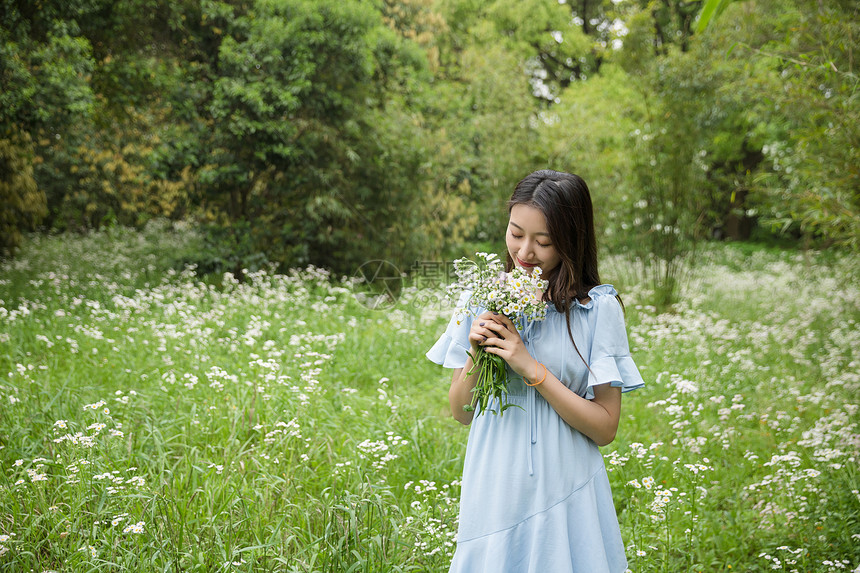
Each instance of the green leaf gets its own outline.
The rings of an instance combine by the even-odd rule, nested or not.
[[[706,0],[706,1],[700,13],[696,29],[696,33],[701,33],[707,28],[711,21],[715,20],[723,12],[730,2],[735,1],[736,0]]]

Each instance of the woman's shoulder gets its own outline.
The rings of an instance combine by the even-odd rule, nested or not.
[[[612,284],[601,284],[591,288],[588,292],[585,298],[576,301],[576,307],[588,310],[595,308],[600,305],[612,300],[617,300],[618,292]]]

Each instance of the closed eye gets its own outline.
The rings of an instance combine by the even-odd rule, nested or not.
[[[511,231],[511,236],[516,239],[520,239],[524,236],[522,235],[518,235]],[[551,246],[551,244],[545,244],[538,242],[537,241],[538,246],[546,248]]]

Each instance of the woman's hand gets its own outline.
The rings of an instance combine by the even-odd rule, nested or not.
[[[473,366],[472,358],[468,358],[463,368],[454,369],[449,395],[449,403],[453,417],[462,424],[468,425],[471,421],[475,412],[463,409],[472,403],[473,391],[477,381],[478,373],[469,374]],[[473,319],[468,339],[470,343],[472,356],[475,357],[480,347],[488,348],[483,344],[488,340],[497,338],[499,334],[491,329],[494,325],[496,329],[506,330],[497,314],[486,312]]]
[[[536,362],[527,349],[513,322],[503,314],[483,313],[476,321],[480,335],[477,344],[483,347],[486,352],[497,355],[504,359],[516,373],[528,380],[535,376]],[[471,342],[476,331],[474,323],[469,338]],[[485,315],[489,315],[489,320],[484,320]],[[475,342],[472,342],[473,350],[475,349]]]
[[[502,315],[496,314],[492,312],[484,312],[473,320],[468,339],[471,345],[472,356],[474,356],[485,341],[492,337],[498,336],[494,331],[490,329],[490,325],[494,324],[498,326],[503,326],[499,319]]]

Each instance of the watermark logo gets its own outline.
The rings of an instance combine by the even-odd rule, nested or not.
[[[390,308],[396,304],[402,290],[405,276],[396,265],[388,261],[382,260],[370,260],[359,266],[353,276],[353,290],[355,298],[358,302],[367,308],[377,310],[382,310]]]
[[[453,262],[419,260],[414,262],[407,273],[402,272],[395,264],[385,260],[372,260],[364,263],[356,269],[351,282],[355,300],[364,307],[374,310],[384,310],[392,308],[400,302],[425,309],[434,308],[447,311],[451,305],[444,295],[444,288],[455,276]]]

